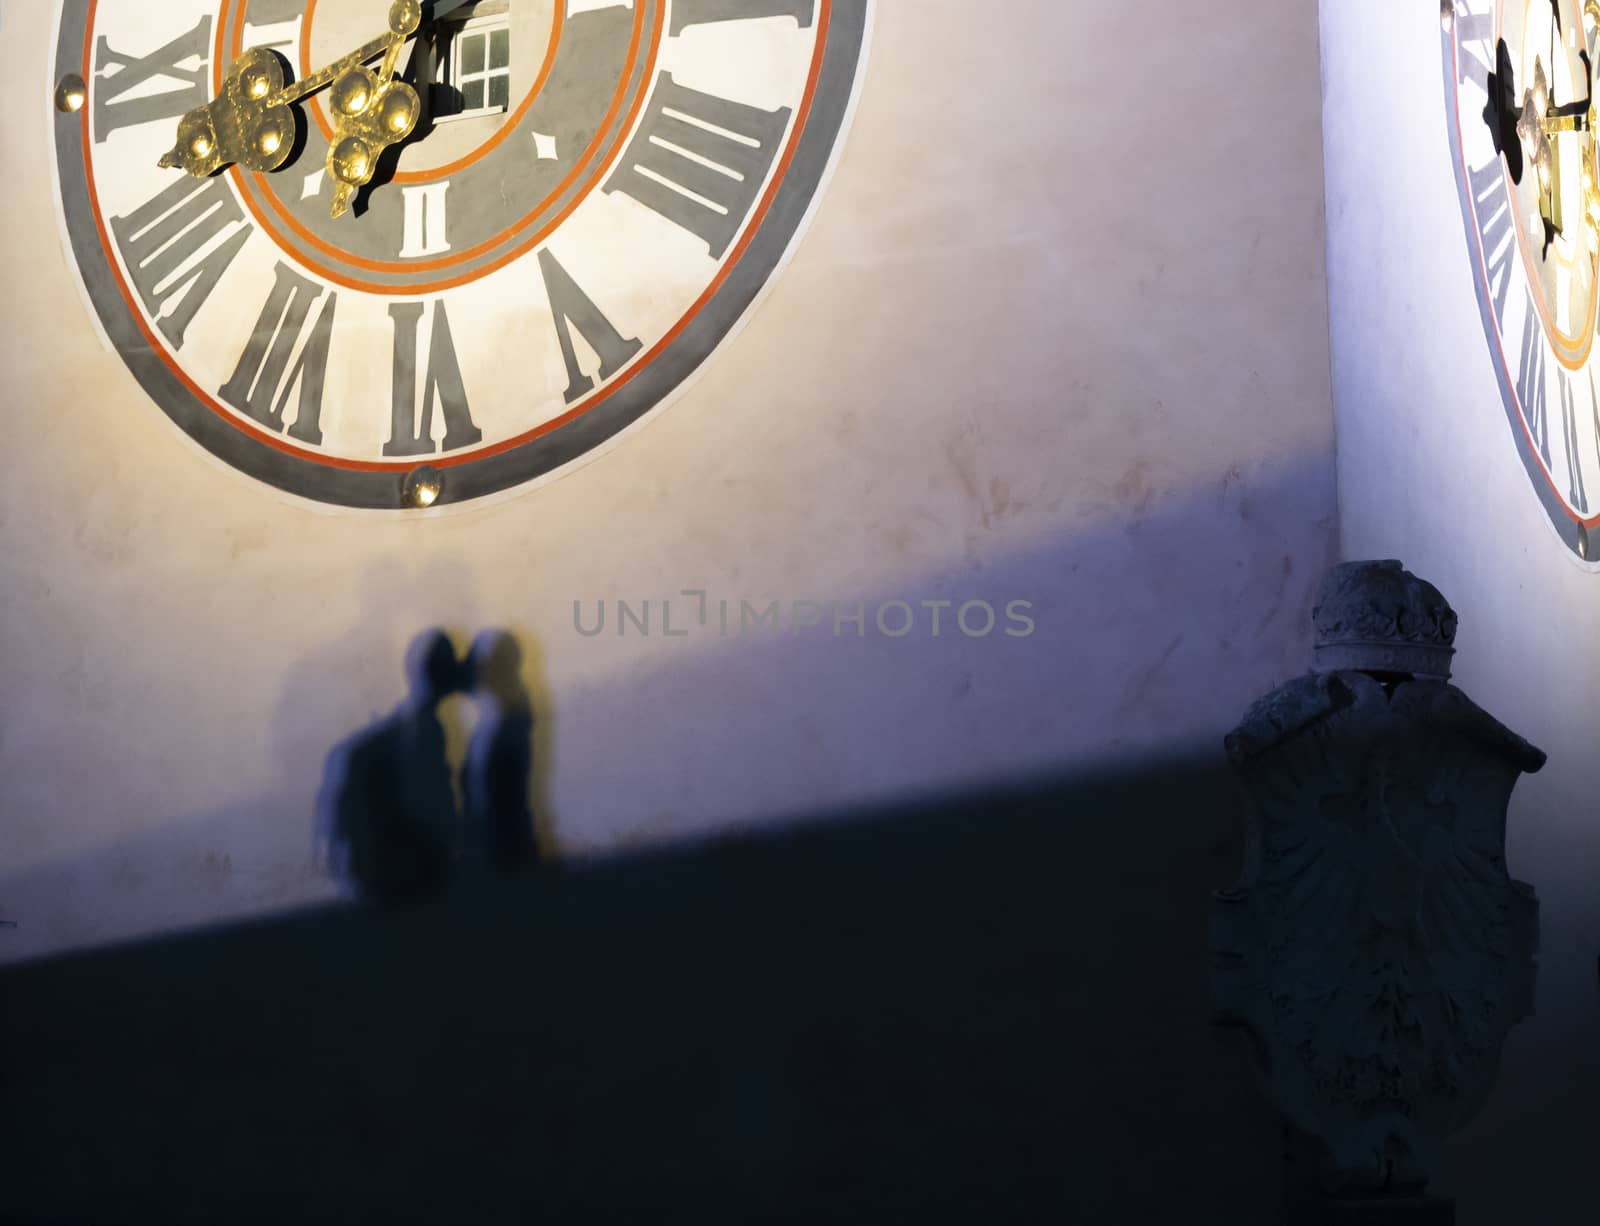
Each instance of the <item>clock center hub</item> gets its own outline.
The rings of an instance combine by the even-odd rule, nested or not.
[[[420,94],[424,110],[412,138],[400,147],[396,170],[407,178],[447,173],[486,154],[509,123],[533,102],[547,78],[562,35],[564,0],[480,0],[455,10],[446,18],[423,28],[401,54],[396,72]],[[291,58],[297,76],[303,76],[373,36],[374,7],[370,0],[307,0],[299,44]],[[327,132],[332,130],[325,97],[309,100],[309,118]]]
[[[1589,217],[1588,183],[1595,173],[1595,133],[1566,119],[1545,119],[1548,158],[1531,166],[1518,188],[1523,255],[1539,316],[1549,339],[1569,365],[1582,361],[1594,341],[1600,239]],[[1548,5],[1530,4],[1506,33],[1517,47],[1513,60],[1522,103],[1545,116],[1564,114],[1590,96],[1589,72],[1582,58],[1588,49],[1588,28],[1576,4],[1563,5],[1563,21],[1555,22]]]

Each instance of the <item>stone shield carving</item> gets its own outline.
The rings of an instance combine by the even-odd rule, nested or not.
[[[1245,781],[1253,813],[1242,880],[1214,901],[1212,942],[1218,1021],[1246,1026],[1253,1035],[1270,1096],[1292,1124],[1327,1143],[1335,1183],[1346,1188],[1398,1190],[1423,1186],[1432,1150],[1480,1109],[1497,1075],[1501,1045],[1510,1027],[1533,1011],[1538,906],[1531,887],[1510,877],[1504,859],[1506,810],[1517,776],[1541,768],[1545,756],[1443,680],[1378,669],[1311,672],[1258,701],[1226,741],[1228,756]],[[1380,659],[1419,633],[1437,653],[1454,634],[1449,606],[1418,622],[1380,612],[1362,617],[1362,634]],[[1366,564],[1403,609],[1413,607],[1420,583],[1391,563]],[[1323,592],[1336,602],[1360,592],[1349,565],[1335,569]],[[1351,626],[1352,618],[1333,616],[1319,605],[1319,629]]]

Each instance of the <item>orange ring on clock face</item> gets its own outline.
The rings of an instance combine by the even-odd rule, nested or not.
[[[474,151],[444,166],[424,171],[397,171],[389,182],[401,185],[430,182],[457,172],[492,152],[513,132],[543,88],[553,68],[566,22],[566,5],[562,2],[554,6],[551,37],[541,68],[533,84],[519,104],[509,112],[506,123]],[[304,0],[305,4],[302,35],[297,69],[302,79],[312,74],[317,66],[311,63],[312,29],[319,0]],[[331,143],[335,135],[320,94],[306,99],[305,106],[325,138]],[[241,20],[234,32],[232,54],[236,58],[243,51]]]
[[[720,291],[758,234],[786,179],[816,98],[829,38],[834,0],[818,0],[816,47],[794,123],[770,181],[756,205],[745,230],[709,284],[683,316],[618,378],[598,389],[556,417],[494,444],[430,459],[432,466],[445,470],[465,466],[526,446],[587,415],[622,391],[677,341]],[[369,460],[323,454],[265,430],[222,405],[213,395],[201,388],[165,346],[139,310],[134,295],[118,267],[113,244],[98,203],[88,132],[92,109],[85,106],[77,120],[83,141],[85,185],[98,240],[125,306],[147,348],[195,401],[202,405],[235,432],[273,451],[333,471],[401,475],[415,467],[416,461]],[[80,62],[86,79],[91,72],[96,0],[88,0]],[[354,281],[341,282],[367,292],[416,292],[413,286],[401,291]],[[663,22],[658,19],[652,38],[651,65],[659,48]],[[488,273],[483,269],[448,283],[458,284]],[[546,235],[541,234],[506,260],[524,253]],[[637,111],[650,90],[643,89]],[[608,162],[620,154],[620,142]],[[631,118],[622,131],[632,131]]]
[[[603,180],[623,151],[626,134],[631,131],[646,101],[665,26],[666,4],[657,4],[651,29],[645,30],[645,6],[636,4],[629,52],[610,104],[595,134],[566,177],[515,222],[492,237],[466,249],[432,259],[399,261],[375,260],[354,255],[316,234],[288,211],[276,194],[264,185],[266,176],[231,165],[228,170],[250,215],[280,248],[290,252],[310,271],[341,287],[394,296],[439,292],[483,277],[539,246]],[[219,91],[226,67],[241,53],[248,0],[222,0],[213,59],[214,92]],[[539,80],[501,131],[459,164],[465,166],[487,155],[538,95],[552,66],[560,38],[553,38]],[[446,273],[509,243],[513,244],[487,264],[474,264],[469,271],[424,282],[413,280],[391,285],[360,277],[361,272],[415,276],[419,273]],[[531,234],[522,233],[580,180],[583,184],[561,210]],[[618,118],[642,51],[646,61],[637,95],[624,118]],[[303,31],[300,59],[304,65],[308,38]],[[439,172],[428,172],[421,179],[430,179]]]

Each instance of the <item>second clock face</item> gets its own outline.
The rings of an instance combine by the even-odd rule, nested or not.
[[[870,0],[479,0],[428,23],[400,51],[398,69],[423,102],[416,130],[386,154],[347,214],[331,216],[327,148],[338,139],[335,88],[297,104],[295,145],[284,166],[267,174],[231,167],[206,179],[159,166],[185,114],[219,96],[229,68],[249,48],[270,48],[288,81],[303,79],[385,33],[385,2],[355,0],[63,0],[55,75],[87,83],[82,109],[55,116],[60,194],[73,255],[106,333],[151,397],[194,439],[236,468],[293,493],[342,506],[399,507],[406,479],[427,465],[440,502],[458,502],[536,480],[575,462],[651,411],[695,370],[740,319],[795,240],[835,152],[861,71]]]
[[[1593,0],[1443,0],[1441,25],[1447,120],[1472,269],[1486,337],[1515,444],[1551,524],[1576,557],[1594,563],[1600,512],[1600,359],[1596,344],[1600,297],[1600,164],[1592,69],[1600,52],[1600,4]]]

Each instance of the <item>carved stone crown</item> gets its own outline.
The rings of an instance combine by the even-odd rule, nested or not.
[[[1352,670],[1409,673],[1448,678],[1457,622],[1455,612],[1435,587],[1405,570],[1399,560],[1368,560],[1334,565],[1324,580],[1313,613],[1315,636],[1313,666],[1316,671]]]

